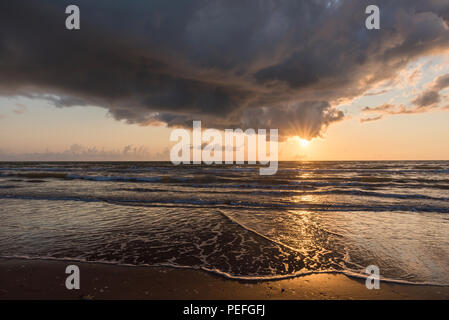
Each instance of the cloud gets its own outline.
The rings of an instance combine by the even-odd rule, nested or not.
[[[422,76],[422,65],[421,65],[416,68],[412,70],[407,74],[405,79],[405,83],[409,85],[415,85]]]
[[[381,95],[390,91],[391,90],[385,89],[381,90],[372,92],[368,92],[363,95],[365,96],[372,96]]]
[[[434,90],[440,91],[449,87],[449,73],[448,73],[437,78],[432,86]]]
[[[431,107],[421,107],[421,106],[409,108],[403,105],[396,105],[387,103],[376,107],[366,107],[362,109],[362,112],[369,113],[380,113],[386,115],[391,115],[410,114],[414,114],[427,112],[435,108]]]
[[[425,91],[412,101],[412,103],[419,106],[420,107],[424,107],[436,104],[440,102],[441,101],[439,93],[436,91],[429,90],[431,91]]]
[[[31,153],[13,153],[0,150],[0,161],[84,161],[167,161],[169,158],[169,152],[168,148],[161,152],[152,153],[148,147],[142,146],[137,146],[129,145],[120,150],[107,150],[103,148],[87,147],[77,144],[73,144],[67,149],[61,152],[51,152],[51,151]]]
[[[265,128],[269,129],[282,128],[284,136],[299,136],[303,138],[310,139],[314,137],[321,136],[324,130],[332,123],[342,120],[344,117],[344,113],[331,107],[329,103],[325,101],[308,101],[289,105],[281,108],[269,107],[248,109],[244,111],[243,120],[244,128]]]
[[[449,87],[449,73],[436,78],[430,85],[428,89],[423,92],[416,98],[411,102],[420,107],[424,107],[437,104],[437,103],[441,102],[441,98],[440,91],[441,91]]]
[[[396,105],[387,103],[376,107],[366,107],[362,109],[362,112],[367,113],[375,113],[379,115],[374,117],[368,118],[364,118],[360,119],[361,123],[374,121],[384,119],[386,115],[391,115],[418,114],[436,110],[446,110],[446,108],[438,108],[434,105],[430,105],[411,107],[407,107],[403,105]]]
[[[0,94],[8,96],[25,95],[47,99],[59,107],[78,105],[94,105],[107,108],[115,118],[133,123],[191,127],[191,120],[202,120],[204,127],[229,128],[256,125],[260,128],[279,126],[281,135],[299,135],[308,138],[321,135],[326,127],[345,116],[334,106],[364,94],[381,82],[395,77],[408,63],[423,56],[449,49],[449,4],[445,1],[398,0],[394,1],[378,0],[377,4],[381,9],[381,31],[369,31],[364,27],[365,9],[371,1],[349,0],[332,1],[326,0],[229,1],[223,0],[176,2],[157,0],[115,1],[97,0],[59,1],[43,0],[38,2],[16,0],[0,3]],[[81,31],[65,30],[65,6],[75,4],[81,8]]]
[[[376,107],[366,107],[362,109],[362,113],[375,113],[379,114],[378,116],[369,118],[363,118],[359,121],[362,123],[384,119],[384,115],[417,114],[436,110],[438,109],[443,111],[447,110],[447,107],[438,108],[438,104],[444,99],[439,92],[449,87],[449,74],[445,74],[437,78],[428,85],[426,89],[410,102],[416,107],[407,107],[403,105],[396,105],[387,103]]]
[[[23,114],[27,111],[27,107],[24,105],[20,104],[16,104],[13,110],[14,113],[18,115],[22,115]]]
[[[383,118],[383,115],[378,115],[380,116],[377,116],[365,118],[360,119],[361,124],[362,123],[375,121],[380,120]]]

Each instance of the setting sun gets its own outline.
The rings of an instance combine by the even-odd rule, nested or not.
[[[297,137],[296,137],[298,142],[299,142],[302,147],[307,147],[309,145],[310,141],[308,141],[308,140]]]

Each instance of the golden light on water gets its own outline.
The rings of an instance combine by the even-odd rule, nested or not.
[[[311,194],[307,195],[300,195],[294,196],[291,200],[296,203],[311,203],[315,201],[316,199],[317,198],[313,195],[309,195]]]

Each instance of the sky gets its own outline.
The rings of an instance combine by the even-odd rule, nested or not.
[[[30,1],[18,0],[0,4],[0,160],[169,160],[171,130],[178,128],[192,128],[192,120],[201,120],[204,128],[278,129],[280,138],[279,160],[449,160],[449,0],[398,0],[394,1],[326,0],[219,1],[213,0],[169,1]],[[65,7],[71,4],[79,5],[81,14],[81,30],[65,29]],[[367,30],[365,8],[374,3],[380,8],[380,30]]]

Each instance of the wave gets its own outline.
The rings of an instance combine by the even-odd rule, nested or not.
[[[0,185],[0,189],[11,189],[18,188],[18,186],[10,185]]]
[[[366,189],[381,188],[417,189],[426,189],[449,190],[449,184],[439,184],[430,182],[418,184],[412,183],[370,183],[348,182],[330,182],[308,181],[291,181],[287,184],[270,184],[248,183],[227,183],[217,184],[213,182],[211,183],[194,183],[196,182],[191,180],[189,184],[178,185],[180,186],[207,189],[209,190],[214,189],[252,189],[256,190],[259,189],[263,190],[284,191],[307,190],[315,190],[319,188],[327,187],[368,188]]]
[[[77,168],[73,168],[61,167],[63,168],[55,167],[51,168],[41,167],[2,167],[1,169],[0,167],[0,171],[22,171],[26,172],[30,171],[43,172],[64,172],[74,170],[80,170]]]
[[[82,175],[63,173],[39,172],[35,172],[31,173],[15,173],[1,174],[0,176],[7,177],[16,177],[33,179],[40,178],[40,179],[51,178],[67,180],[80,180],[99,181],[122,182],[158,182],[163,179],[160,177],[136,177],[116,176]]]
[[[80,180],[101,181],[126,182],[158,182],[162,180],[160,177],[131,177],[109,176],[86,176],[69,174],[64,178],[71,180],[76,180],[74,179]]]
[[[49,172],[31,172],[29,173],[4,173],[0,174],[0,177],[10,177],[27,178],[31,179],[38,178],[42,179],[49,178],[65,179],[67,177],[67,173],[59,173],[53,172],[55,173]]]
[[[331,190],[327,191],[309,192],[301,193],[301,195],[354,195],[359,196],[378,197],[382,198],[405,199],[411,199],[426,200],[445,201],[449,201],[449,197],[434,197],[421,194],[408,194],[386,193],[374,192],[358,190]]]
[[[303,179],[296,176],[292,177],[268,178],[251,178],[245,175],[239,176],[219,176],[211,174],[191,175],[184,175],[180,172],[178,175],[142,176],[102,175],[90,175],[76,174],[64,172],[16,172],[12,173],[0,173],[0,177],[9,178],[7,177],[38,180],[42,182],[46,179],[79,180],[98,182],[119,182],[142,183],[154,183],[177,184],[178,186],[195,188],[218,189],[239,189],[248,188],[256,190],[261,189],[289,191],[302,190],[314,190],[325,187],[371,189],[375,188],[426,189],[449,190],[449,179],[427,179],[417,178],[399,179],[387,177],[315,177]],[[383,197],[403,197],[392,194]],[[413,198],[420,197],[418,195],[408,197]],[[374,192],[370,196],[378,196]],[[37,182],[33,181],[28,180],[28,182]],[[248,180],[252,182],[247,183]]]
[[[449,197],[436,197],[420,194],[409,194],[387,193],[375,192],[359,190],[351,190],[333,189],[335,190],[311,191],[286,190],[282,191],[273,190],[271,191],[239,191],[239,195],[260,195],[277,197],[281,196],[285,197],[292,196],[307,196],[312,195],[316,196],[331,195],[347,195],[354,196],[377,197],[381,198],[404,199],[429,200],[440,201],[449,201]],[[159,190],[139,188],[135,188],[131,189],[119,189],[124,191],[147,192],[184,192],[179,190]],[[234,191],[224,191],[208,190],[204,193],[211,194],[232,194]]]
[[[353,211],[368,212],[391,212],[395,211],[408,212],[449,213],[449,206],[441,207],[426,205],[402,205],[398,204],[392,205],[385,205],[367,206],[355,204],[330,204],[308,203],[266,203],[237,200],[219,200],[185,199],[181,198],[177,199],[153,199],[149,200],[143,199],[105,198],[66,196],[55,197],[35,195],[0,195],[0,199],[40,200],[53,201],[70,201],[93,202],[104,202],[119,205],[148,206],[165,206],[169,205],[186,206],[199,206],[203,208],[207,207],[211,208],[254,209],[260,210],[264,209],[268,210],[273,209],[292,209],[311,210],[319,212],[349,212]]]
[[[233,223],[246,230],[275,244],[279,246],[284,247],[296,252],[299,252],[299,250],[286,244],[280,242],[270,238],[245,225],[241,223],[237,220],[228,215],[222,211],[221,210],[217,210],[218,213],[232,223]]]

